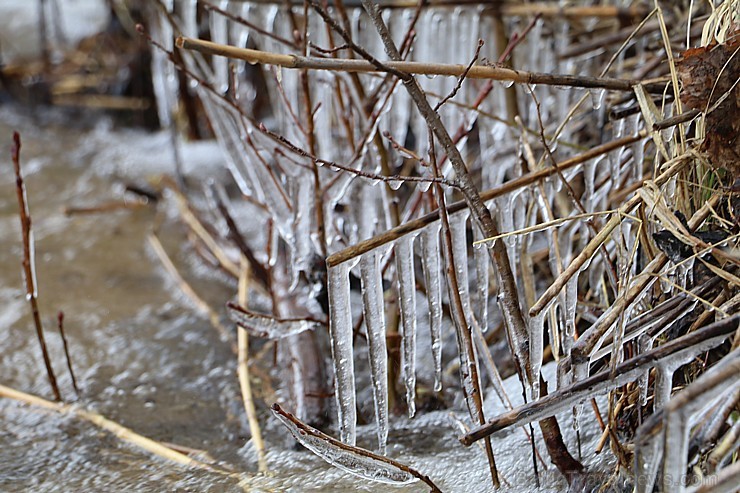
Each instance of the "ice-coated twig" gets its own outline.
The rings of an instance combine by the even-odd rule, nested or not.
[[[273,413],[288,429],[291,433],[301,444],[332,465],[350,473],[369,480],[396,485],[408,484],[420,480],[429,486],[432,492],[440,492],[439,488],[433,483],[429,477],[401,463],[389,458],[358,447],[352,446],[331,437],[307,425],[288,412],[284,410],[277,404],[273,404],[272,409]]]
[[[473,423],[484,423],[485,419],[474,344],[471,331],[467,323],[457,278],[457,269],[455,268],[454,249],[448,212],[444,192],[438,184],[434,186],[434,192],[439,204],[439,212],[443,238],[443,249],[450,309],[456,332],[459,358],[460,362],[460,377],[463,389],[463,394]],[[500,480],[490,439],[486,438],[484,443],[493,485],[497,489],[500,485]],[[434,136],[431,127],[428,131],[429,137],[430,160],[435,177],[440,173],[434,148]]]
[[[737,330],[740,314],[721,320],[699,330],[669,342],[655,349],[638,355],[620,364],[614,372],[604,371],[576,382],[570,386],[556,391],[541,399],[524,405],[490,420],[486,424],[475,429],[460,439],[463,444],[469,445],[480,439],[494,434],[512,426],[521,426],[548,416],[552,416],[592,397],[623,385],[636,379],[645,369],[667,361],[686,360],[715,347],[724,341]]]
[[[273,340],[279,339],[298,334],[308,330],[314,330],[321,327],[325,327],[325,323],[314,319],[283,319],[253,312],[237,304],[229,302],[227,305],[229,318],[235,323],[244,328],[253,336]]]

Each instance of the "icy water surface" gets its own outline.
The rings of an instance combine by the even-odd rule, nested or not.
[[[9,149],[13,128],[21,132],[23,139],[22,159],[35,233],[40,306],[52,357],[64,399],[101,414],[153,439],[206,451],[222,465],[240,473],[243,481],[213,473],[189,470],[154,457],[78,419],[0,399],[0,491],[259,491],[427,491],[420,483],[399,487],[367,483],[333,468],[309,452],[299,449],[260,401],[260,416],[267,445],[270,476],[256,476],[256,464],[241,406],[233,356],[227,344],[221,342],[207,321],[194,315],[147,246],[146,236],[157,218],[154,208],[65,217],[61,208],[71,205],[91,205],[122,196],[124,182],[145,183],[149,177],[172,169],[167,135],[108,130],[103,122],[93,129],[75,128],[64,115],[55,115],[43,125],[5,108],[0,115],[0,331],[0,383],[38,396],[51,397],[25,296],[20,265],[22,247]],[[411,465],[431,477],[446,492],[486,491],[491,488],[485,459],[480,447],[463,448],[457,441],[459,431],[447,410],[391,420],[387,454]],[[234,293],[236,287],[207,274],[189,250],[178,245],[184,240],[170,214],[164,213],[163,242],[195,287],[213,306],[220,308]],[[493,441],[499,468],[509,487],[503,491],[530,491],[533,486],[529,448],[520,429]],[[220,156],[211,143],[188,146],[185,166],[191,176],[222,178]],[[64,365],[55,319],[59,309],[65,312],[65,324],[81,394],[76,401]],[[542,491],[562,491],[566,485],[552,466],[542,474]],[[373,426],[359,426],[357,444],[372,448],[377,442]],[[590,458],[596,433],[583,430],[584,454]],[[517,382],[507,381],[507,388],[514,402],[521,391]],[[560,420],[569,444],[575,443],[567,418]],[[489,391],[488,413],[502,410]],[[260,224],[243,224],[244,231],[258,231]]]

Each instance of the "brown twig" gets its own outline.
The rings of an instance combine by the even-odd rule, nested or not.
[[[197,51],[206,54],[245,60],[250,63],[268,64],[293,69],[307,69],[352,72],[359,73],[388,72],[402,79],[401,74],[454,76],[459,78],[468,68],[460,64],[448,64],[404,61],[400,59],[391,61],[374,63],[368,60],[311,57],[289,54],[281,54],[220,44],[209,41],[180,36],[176,41],[178,48]],[[467,78],[506,81],[522,84],[537,84],[596,89],[600,88],[618,91],[629,91],[641,81],[634,80],[559,74],[537,73],[485,65],[474,65],[467,74]],[[646,84],[646,89],[651,92],[660,93],[664,90],[664,85],[659,83]],[[353,48],[356,52],[358,47],[354,45]]]
[[[48,378],[56,401],[62,401],[56,378],[51,363],[44,336],[38,305],[34,255],[34,245],[32,239],[32,222],[26,198],[26,191],[21,172],[20,160],[21,138],[18,132],[13,133],[13,146],[11,152],[16,181],[16,189],[19,207],[19,215],[22,229],[23,249],[23,255],[22,266],[24,274],[26,289],[26,297],[30,305],[37,336],[41,350]]]
[[[60,310],[57,317],[58,321],[58,327],[61,338],[63,343],[63,347],[66,359],[67,366],[71,379],[73,387],[75,393],[79,398],[79,391],[73,369],[66,336],[65,334],[63,321],[64,319],[64,313]]]
[[[484,44],[484,40],[479,39],[473,58],[459,77],[456,84],[447,96],[442,99],[435,105],[434,110],[436,112],[448,101],[455,97],[455,96],[459,91],[464,81],[468,76],[471,70],[474,66],[480,56],[480,52]]]
[[[437,182],[454,188],[456,184],[443,178],[427,178],[415,176],[400,176],[402,175],[389,176],[372,173],[352,168],[348,166],[319,158],[289,141],[286,137],[271,131],[261,124],[260,129],[263,133],[285,146],[289,150],[300,156],[304,157],[311,160],[319,165],[354,174],[360,177],[372,180],[376,180],[390,183],[397,182],[433,183]]]
[[[467,323],[463,302],[461,297],[453,253],[453,248],[448,213],[446,205],[444,192],[439,184],[434,184],[435,197],[439,205],[438,211],[442,227],[442,234],[444,241],[444,255],[446,270],[446,276],[451,304],[451,313],[456,331],[461,364],[460,365],[461,381],[470,382],[472,389],[469,396],[467,383],[462,385],[463,391],[472,418],[477,417],[478,423],[485,423],[485,416],[482,403],[482,398],[475,351],[470,328]],[[490,439],[485,441],[485,449],[493,484],[496,488],[500,487],[500,480]],[[434,151],[433,133],[430,127],[429,134],[430,160],[435,178],[440,175],[439,169]]]

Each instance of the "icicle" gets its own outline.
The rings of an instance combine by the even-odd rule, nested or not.
[[[470,302],[468,272],[467,239],[466,230],[466,223],[469,212],[467,210],[450,216],[450,228],[452,240],[454,262],[460,294],[462,301],[466,321],[470,315]]]
[[[543,352],[544,318],[549,310],[542,310],[535,316],[530,318],[529,323],[529,339],[530,361],[533,380],[530,384],[532,400],[538,400],[540,395],[540,387],[539,376],[542,365]]]
[[[227,304],[229,318],[234,322],[244,328],[251,334],[257,337],[265,338],[273,340],[288,337],[309,330],[314,330],[324,325],[321,322],[309,319],[282,319],[252,312],[232,303]]]
[[[172,115],[177,101],[176,90],[176,75],[174,66],[163,51],[158,49],[152,51],[152,58],[151,62],[153,90],[156,98],[159,121],[163,128],[169,127],[172,121]],[[151,36],[163,46],[165,50],[170,51],[174,50],[174,34],[173,27],[164,16],[159,16],[158,21],[152,24]],[[163,5],[167,12],[171,13],[174,7],[173,0],[165,0]]]
[[[432,344],[432,353],[434,364],[434,390],[439,392],[442,388],[442,339],[441,335],[442,317],[440,270],[439,223],[433,223],[425,228],[422,233],[421,239],[423,255],[421,259],[425,278],[427,296],[429,307],[429,322]]]
[[[617,189],[620,185],[621,163],[623,149],[608,154],[610,174],[609,176],[610,182],[610,187],[612,190]],[[625,124],[624,119],[615,122],[613,139],[618,139],[624,136],[625,132],[624,131]]]
[[[596,111],[600,110],[602,108],[606,93],[606,89],[596,89],[592,90],[589,90],[593,110]]]
[[[225,93],[229,85],[229,78],[228,59],[224,57],[213,57],[212,61],[215,78],[214,86],[220,93]],[[228,33],[228,19],[222,15],[212,14],[210,17],[210,26],[211,38],[213,42],[221,44],[229,44]],[[228,10],[228,0],[222,0],[218,6],[223,10]]]
[[[314,212],[313,201],[313,181],[306,175],[296,178],[298,191],[297,189],[294,213],[294,256],[291,268],[291,277],[293,280],[292,284],[297,282],[299,272],[308,270],[310,266],[313,253],[311,241],[311,233],[312,213]]]
[[[374,250],[362,256],[360,262],[362,296],[363,300],[363,310],[368,340],[368,347],[378,439],[379,443],[378,448],[381,454],[385,454],[388,432],[388,385],[385,318],[383,306],[383,300],[382,277],[379,265],[378,253]]]
[[[583,166],[584,194],[583,192],[582,200],[584,200],[584,206],[587,211],[595,210],[594,205],[595,181],[596,170],[600,163],[604,159],[603,155],[602,157],[587,161]]]
[[[637,379],[639,391],[640,405],[644,406],[647,405],[647,400],[649,381],[649,370],[647,370]],[[653,338],[652,338],[646,334],[642,334],[638,339],[638,349],[639,353],[643,353],[652,349],[653,343]]]
[[[355,443],[356,418],[354,364],[353,357],[353,329],[350,303],[349,264],[346,262],[328,269],[328,290],[331,344],[335,375],[335,393],[337,402],[340,433],[340,437],[343,442],[351,445]]]
[[[673,374],[675,369],[675,365],[665,364],[660,364],[655,366],[656,372],[655,386],[654,393],[654,409],[658,410],[666,404],[670,398],[672,387]]]
[[[396,257],[397,272],[401,311],[401,316],[403,331],[401,344],[402,348],[402,375],[406,389],[406,397],[409,417],[413,417],[415,413],[415,396],[416,376],[415,371],[416,349],[416,299],[413,254],[413,235],[407,235],[396,241],[394,252]]]
[[[198,37],[197,27],[197,0],[184,0],[181,4],[181,11],[180,16],[183,22],[183,35],[191,37]]]
[[[480,411],[475,399],[476,387],[471,369],[475,363],[470,360],[463,340],[461,336],[460,330],[456,330],[459,359],[460,359],[460,376],[462,383],[467,407],[471,417],[471,421],[475,423],[479,422],[480,416]],[[450,308],[453,320],[464,319],[463,315],[457,313],[457,303],[451,303]],[[452,297],[452,292],[448,289],[452,286],[447,282],[448,290],[448,296]],[[462,330],[470,330],[470,327],[463,327]]]
[[[578,280],[580,271],[577,272],[567,281],[565,289],[565,308],[564,312],[565,316],[565,333],[567,337],[573,338],[575,334],[575,327],[576,311],[578,300]]]
[[[358,241],[364,240],[370,238],[374,233],[379,222],[377,204],[377,187],[371,186],[364,186],[359,189],[360,196],[359,200],[361,201],[359,209],[356,211],[358,228]]]
[[[498,218],[499,232],[504,233],[515,231],[514,220],[514,205],[516,202],[518,194],[511,194],[511,195],[500,198],[497,203]],[[502,239],[506,245],[509,258],[513,272],[517,272],[518,251],[516,242],[517,242],[515,235],[510,235]]]
[[[635,462],[637,470],[635,476],[636,480],[635,489],[636,493],[653,493],[660,462],[659,460],[662,453],[663,447],[662,441],[660,436],[652,439],[647,443],[636,446],[636,457]]]
[[[664,433],[662,485],[662,491],[684,491],[683,482],[686,473],[689,444],[689,434],[690,430],[688,413],[679,410],[672,412],[666,414],[664,425]]]
[[[481,328],[482,332],[486,332],[488,328],[488,293],[489,279],[490,253],[487,248],[480,248],[480,244],[479,247],[474,249],[473,253],[475,262],[477,294],[475,308],[475,317]],[[479,232],[478,228],[474,228],[476,235],[476,239],[481,240],[483,235]]]
[[[304,361],[301,356],[300,337],[291,337],[286,340],[287,344],[280,349],[288,352],[287,359],[290,363],[291,369],[290,375],[292,380],[291,393],[294,400],[295,409],[295,413],[299,418],[303,419],[307,418],[306,401],[307,385],[305,373],[300,362]]]
[[[321,432],[300,422],[296,423],[295,419],[276,405],[272,409],[274,415],[285,425],[297,441],[330,464],[350,473],[369,480],[395,485],[406,484],[418,481],[416,477],[400,468],[383,457],[374,457],[364,450],[356,448],[350,450],[343,448],[335,440]]]

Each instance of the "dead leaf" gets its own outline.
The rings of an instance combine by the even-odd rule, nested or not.
[[[706,112],[704,141],[700,149],[707,153],[709,160],[715,168],[724,168],[734,177],[740,176],[740,119],[738,115],[740,108],[740,40],[740,30],[736,29],[733,36],[728,36],[726,44],[711,44],[705,47],[690,49],[684,52],[677,65],[679,77],[682,85],[681,100],[685,107]]]

